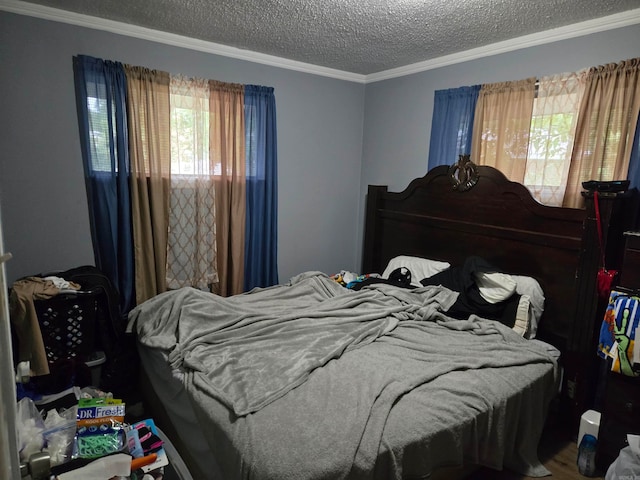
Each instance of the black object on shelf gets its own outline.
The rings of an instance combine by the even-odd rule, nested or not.
[[[594,191],[610,193],[617,193],[627,191],[630,185],[630,180],[599,181],[593,180],[582,182],[583,188],[588,191]]]

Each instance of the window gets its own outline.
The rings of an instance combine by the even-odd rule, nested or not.
[[[107,172],[111,172],[111,154],[110,141],[115,155],[117,158],[117,143],[115,140],[115,132],[110,131],[110,126],[116,123],[114,118],[109,119],[109,112],[114,112],[114,107],[109,108],[107,98],[105,86],[93,83],[87,87],[94,87],[87,98],[87,105],[89,128],[89,139],[91,152],[91,163],[94,171]],[[117,172],[117,164],[115,169]]]
[[[533,108],[524,179],[522,183],[527,186],[537,200],[546,205],[562,206],[571,158],[580,104],[584,90],[584,74],[579,73],[556,75],[542,78],[538,83]]]
[[[171,109],[171,175],[220,175],[220,165],[211,166],[209,156],[209,89],[206,81],[188,79],[181,77],[172,77],[170,101]]]
[[[536,96],[534,100],[527,155],[527,159],[523,184],[529,188],[536,199],[547,205],[561,206],[563,201],[572,152],[578,113],[584,85],[580,75],[570,74],[542,78],[539,82]]]

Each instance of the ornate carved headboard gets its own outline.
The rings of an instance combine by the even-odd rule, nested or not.
[[[437,166],[424,177],[413,180],[403,192],[388,192],[386,186],[368,186],[363,267],[364,272],[381,272],[392,257],[402,254],[420,256],[459,265],[470,255],[480,256],[504,272],[534,277],[539,281],[545,293],[546,305],[538,336],[564,351],[569,345],[573,329],[584,266],[583,235],[586,210],[543,206],[533,199],[526,187],[510,181],[500,172],[492,167],[469,164],[466,158],[460,163],[451,167]]]

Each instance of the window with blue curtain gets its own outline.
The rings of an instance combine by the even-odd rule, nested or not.
[[[476,85],[435,91],[432,121],[428,165],[429,170],[440,165],[450,165],[458,161],[458,155],[469,154],[471,150],[471,142],[475,109],[481,85]]]
[[[135,304],[134,249],[129,181],[130,171],[127,122],[127,84],[125,70],[121,63],[83,56],[73,58],[79,123],[94,251],[97,266],[107,274],[121,294],[121,311],[126,314]],[[245,291],[258,287],[267,287],[278,283],[277,254],[277,137],[275,96],[273,87],[245,85],[244,96],[246,158],[246,205],[243,286]]]
[[[122,64],[86,56],[76,56],[73,60],[81,147],[84,167],[91,231],[96,267],[105,273],[119,293],[121,315],[126,315],[135,304],[134,270],[132,232],[130,209],[128,140],[126,110],[126,80]]]

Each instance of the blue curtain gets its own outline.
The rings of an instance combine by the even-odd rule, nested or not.
[[[640,189],[640,119],[639,117],[636,128],[635,135],[633,142],[631,155],[628,172],[628,180],[630,180],[630,188],[636,188]]]
[[[73,60],[79,128],[89,210],[90,223],[96,266],[107,275],[119,293],[121,314],[126,315],[135,304],[133,239],[130,209],[128,140],[126,110],[126,78],[122,64],[86,56],[75,56]]]
[[[469,154],[471,149],[471,142],[475,108],[481,85],[475,85],[443,90],[439,90],[435,92],[428,163],[428,170],[440,165],[450,165],[457,162],[459,154]]]
[[[244,287],[245,292],[255,287],[264,287],[278,284],[277,255],[277,142],[275,96],[273,87],[245,85],[245,120],[247,175]]]

